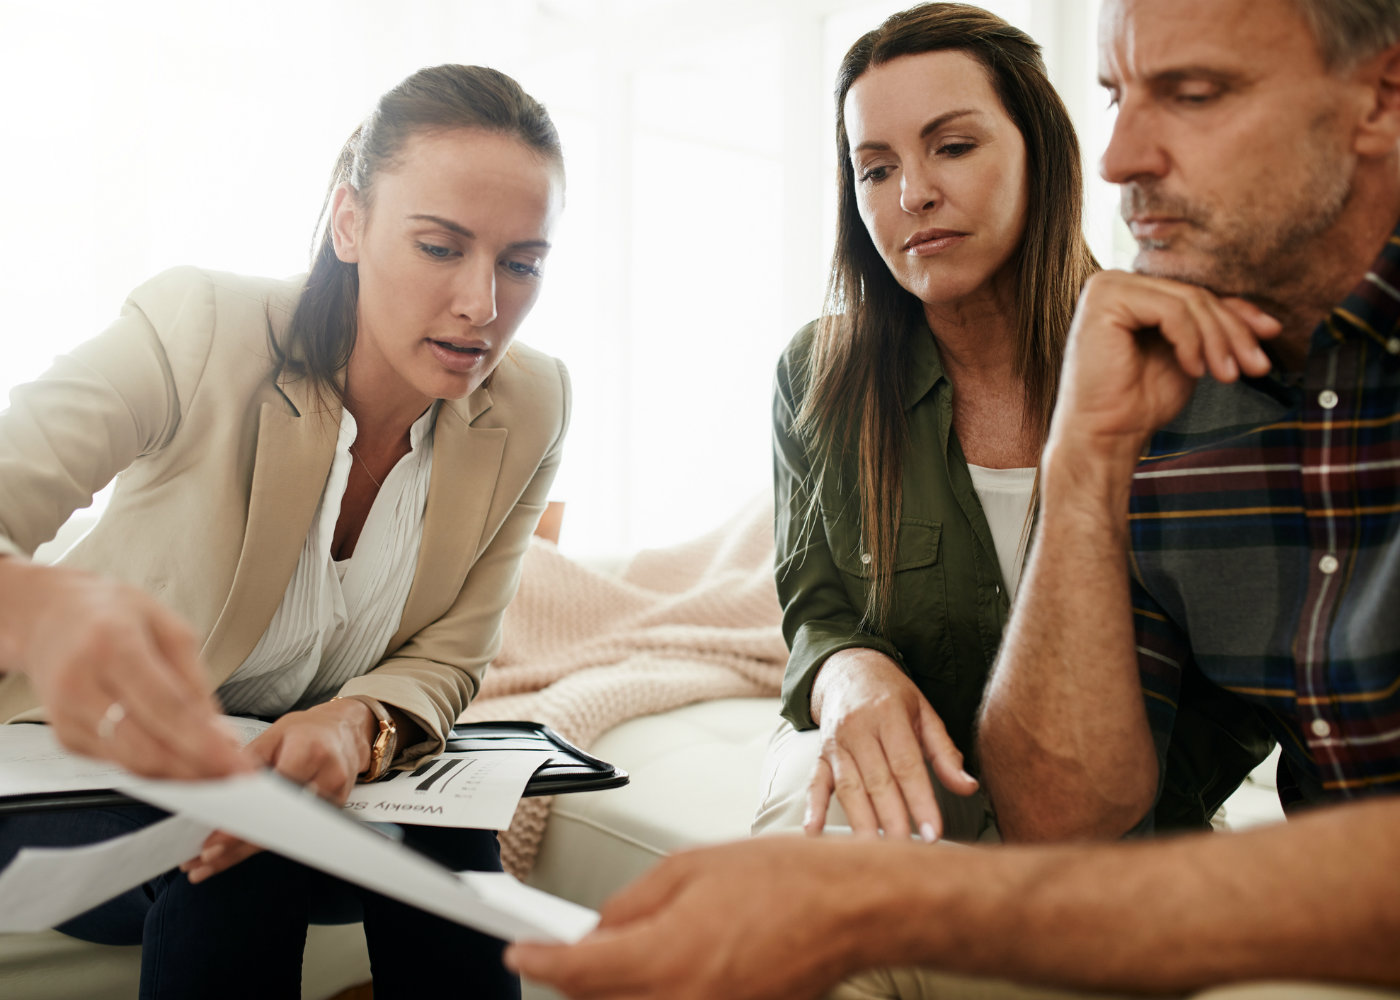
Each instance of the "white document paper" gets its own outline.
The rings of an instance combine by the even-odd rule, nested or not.
[[[11,933],[29,932],[51,928],[196,856],[213,828],[191,817],[174,816],[128,834],[91,845],[62,848],[24,847],[0,874],[0,932]]]
[[[507,829],[530,776],[553,756],[549,751],[532,750],[525,752],[483,752],[445,753],[412,771],[395,771],[379,781],[355,786],[344,809],[359,820],[498,830]]]
[[[445,753],[411,772],[391,772],[389,777],[376,783],[355,786],[344,808],[358,819],[449,827],[500,830],[507,829],[530,776],[553,756],[537,742],[525,742],[526,751],[487,740],[467,751]],[[74,754],[61,746],[47,725],[0,726],[0,796],[112,789],[129,778],[127,772],[113,764]],[[225,717],[245,744],[267,727],[267,723],[255,720]]]
[[[15,795],[108,789],[126,773],[114,764],[77,755],[61,746],[49,726],[38,724],[0,725],[0,795]]]
[[[112,789],[129,774],[116,764],[83,756],[68,750],[59,743],[50,726],[42,724],[0,725],[0,796]],[[225,716],[225,720],[245,745],[269,724],[256,720]]]
[[[511,876],[476,872],[463,879],[438,864],[373,832],[311,794],[267,772],[217,781],[173,782],[125,778],[119,790],[179,815],[188,816],[317,869],[465,925],[508,940],[535,939],[575,942],[597,924],[595,911],[534,890],[520,891],[501,881]]]

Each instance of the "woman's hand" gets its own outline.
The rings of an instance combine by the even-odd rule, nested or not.
[[[286,713],[248,745],[248,750],[283,777],[314,790],[321,797],[337,805],[343,805],[355,785],[357,776],[369,767],[372,744],[379,730],[378,720],[362,701],[347,698],[324,703],[304,711]],[[194,884],[228,869],[261,849],[223,832],[214,832],[206,841],[199,856],[180,865]]]
[[[39,697],[59,742],[79,753],[116,762],[136,774],[156,778],[193,779],[220,777],[253,769],[255,762],[241,751],[235,734],[223,723],[206,674],[198,659],[198,640],[188,625],[138,588],[79,571],[37,565],[15,557],[0,557],[0,670],[25,673]]]
[[[927,700],[893,660],[874,650],[852,648],[835,653],[824,662],[813,685],[812,714],[821,727],[822,749],[809,790],[804,827],[809,835],[822,831],[833,790],[857,836],[878,836],[880,831],[900,836],[914,828],[930,843],[942,835],[942,821],[928,772],[928,764],[947,789],[962,796],[974,793],[978,782],[963,770],[963,757]]]

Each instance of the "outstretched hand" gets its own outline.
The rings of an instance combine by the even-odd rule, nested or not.
[[[823,665],[814,683],[812,705],[821,730],[822,748],[809,789],[804,827],[810,835],[823,830],[833,793],[840,803],[856,835],[868,838],[884,833],[904,837],[912,828],[929,843],[942,836],[943,824],[929,773],[929,766],[948,790],[963,796],[976,792],[979,783],[963,770],[964,758],[926,698],[893,660],[875,650],[855,648],[834,653]]]
[[[667,858],[605,904],[598,928],[574,946],[519,943],[506,951],[506,964],[530,979],[542,981],[575,1000],[715,1000],[803,1000],[817,997],[863,965],[862,915],[879,909],[868,897],[901,880],[894,868],[906,863],[902,852],[872,852],[848,838],[813,839],[773,836],[680,853]]]

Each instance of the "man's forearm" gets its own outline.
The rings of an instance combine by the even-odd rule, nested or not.
[[[1133,458],[1084,458],[1085,451],[1051,447],[1046,453],[1040,526],[1027,574],[987,691],[979,729],[979,754],[1003,837],[1008,840],[1116,837],[1132,827],[1150,807],[1156,788],[1157,764],[1145,713],[1136,662],[1128,574],[1126,517]]]
[[[890,898],[881,909],[885,919],[863,931],[859,965],[919,965],[1066,987],[1139,992],[1183,992],[1221,983],[1265,979],[1300,979],[1400,985],[1400,902],[1400,842],[1393,834],[1400,822],[1400,802],[1387,800],[1324,809],[1289,823],[1238,834],[1203,834],[1135,843],[971,849],[889,845]]]

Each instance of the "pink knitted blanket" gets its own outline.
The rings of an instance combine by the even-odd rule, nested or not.
[[[754,502],[714,531],[676,547],[639,552],[616,576],[598,572],[560,554],[552,544],[535,540],[526,555],[519,593],[505,615],[503,645],[476,700],[462,716],[462,722],[517,719],[543,722],[582,748],[588,748],[600,734],[626,720],[707,699],[776,695],[788,654],[780,632],[780,611],[773,583],[772,501]],[[505,868],[523,879],[533,865],[552,798],[524,798],[501,842]]]

